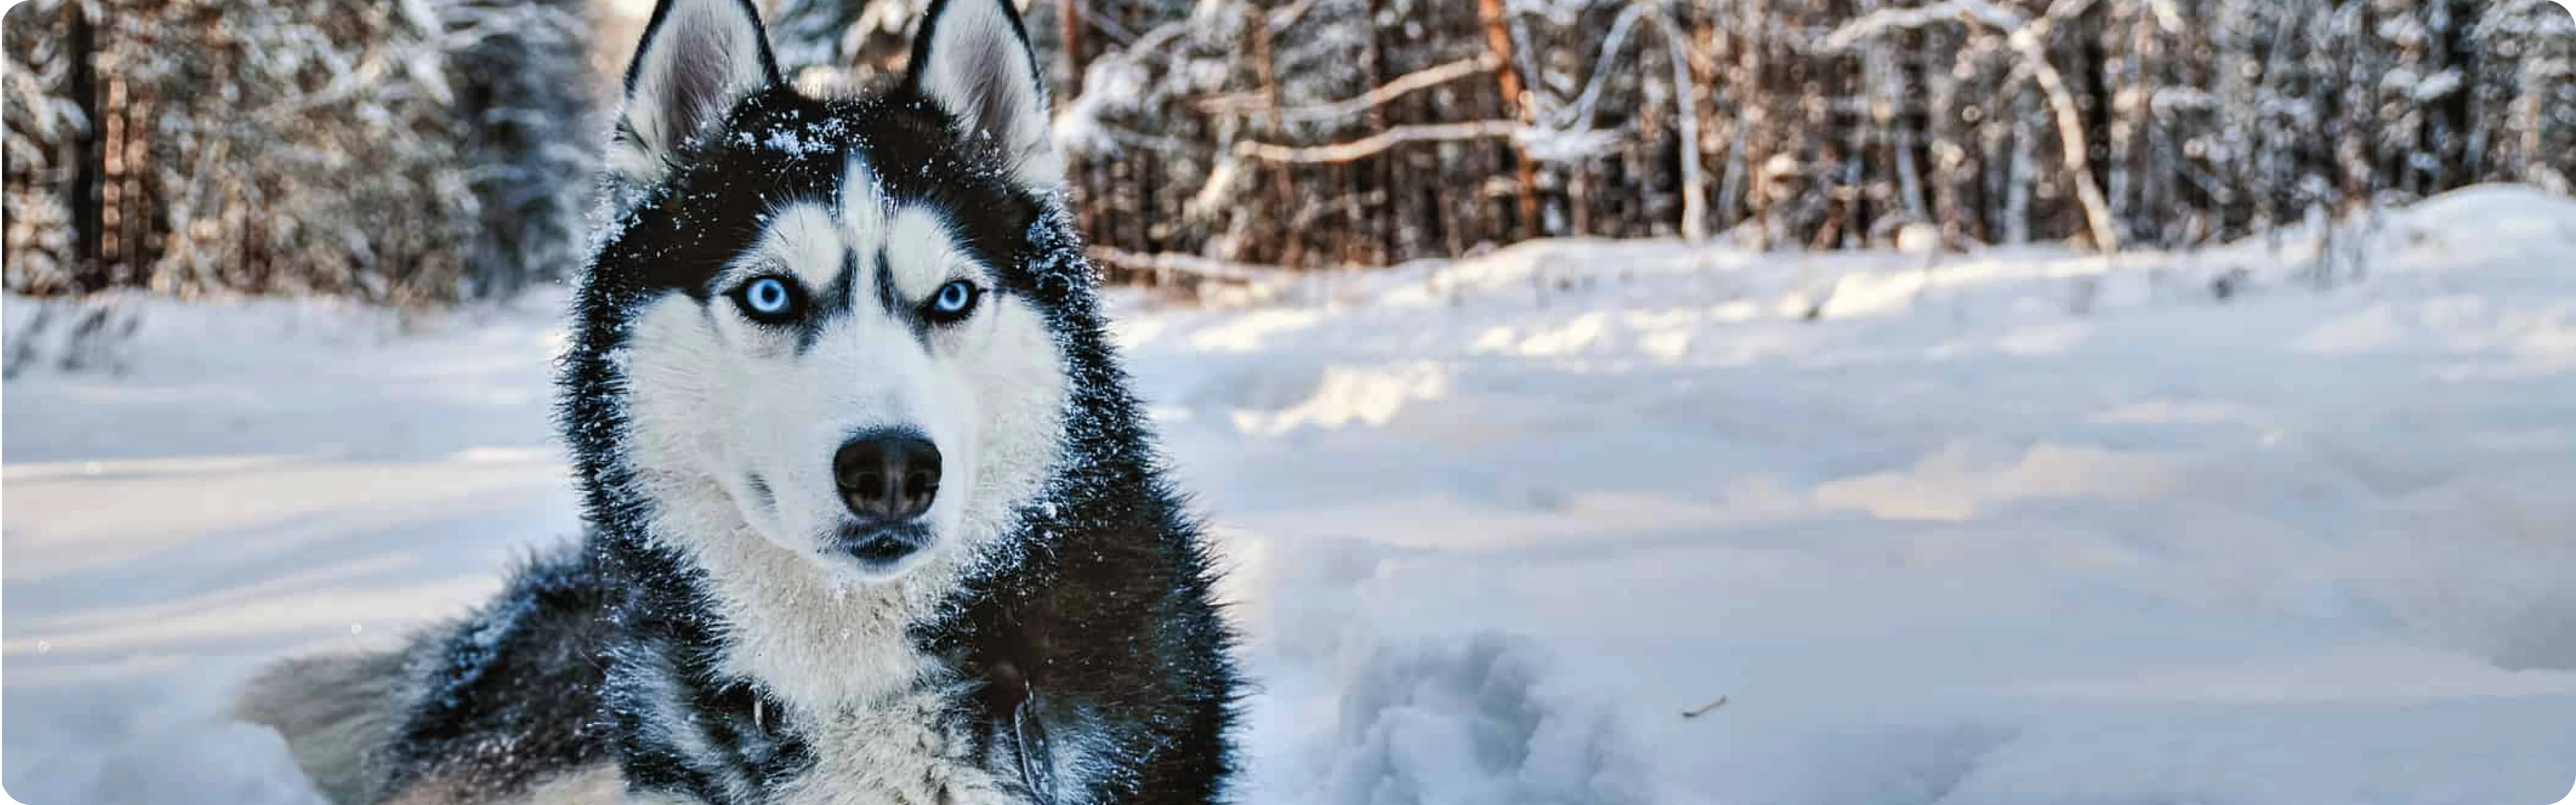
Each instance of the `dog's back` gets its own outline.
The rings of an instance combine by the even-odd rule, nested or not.
[[[295,658],[272,665],[248,683],[235,707],[238,718],[272,727],[285,737],[297,764],[308,774],[317,790],[336,803],[348,804],[373,801],[374,781],[366,757],[371,748],[388,745],[398,719],[395,709],[402,680],[403,653],[390,651],[380,653],[329,655]]]
[[[313,656],[280,661],[249,682],[236,704],[238,718],[277,729],[319,792],[338,804],[496,802],[536,792],[598,788],[586,773],[608,760],[609,747],[596,728],[603,651],[608,649],[617,594],[577,550],[565,550],[522,566],[499,598],[463,619],[421,632],[401,649],[375,653]]]

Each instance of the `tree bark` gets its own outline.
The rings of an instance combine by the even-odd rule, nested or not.
[[[1478,0],[1479,20],[1483,27],[1488,51],[1497,61],[1497,83],[1506,113],[1511,119],[1525,122],[1529,120],[1518,73],[1512,59],[1512,43],[1502,0]],[[1540,233],[1537,211],[1537,187],[1535,167],[1524,149],[1514,147],[1515,173],[1518,189],[1518,231],[1524,236]]]

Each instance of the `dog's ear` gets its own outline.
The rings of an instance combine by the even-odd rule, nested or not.
[[[623,104],[607,162],[612,173],[639,186],[658,181],[670,168],[681,147],[723,118],[741,99],[779,82],[778,71],[752,0],[659,0],[625,75]]]
[[[915,38],[905,84],[949,113],[969,147],[988,150],[999,158],[1013,182],[1041,193],[1053,192],[1063,181],[1064,169],[1049,132],[1047,100],[1037,60],[1012,0],[933,0]]]

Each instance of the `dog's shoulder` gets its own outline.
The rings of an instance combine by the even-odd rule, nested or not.
[[[522,790],[568,771],[597,764],[610,755],[597,715],[605,669],[601,659],[621,638],[615,611],[624,597],[618,584],[600,570],[593,552],[574,542],[522,560],[498,596],[464,617],[418,634],[407,651],[406,681],[393,737],[376,762],[386,771],[387,791],[399,791],[435,780],[441,785],[496,794]]]

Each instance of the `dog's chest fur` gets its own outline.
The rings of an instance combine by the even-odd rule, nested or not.
[[[647,788],[664,788],[711,803],[775,803],[779,805],[823,805],[827,803],[946,804],[1028,802],[1013,738],[976,711],[985,683],[958,679],[933,657],[909,657],[924,673],[908,679],[891,680],[863,698],[826,703],[798,703],[780,699],[766,681],[686,673],[669,657],[642,657],[629,661],[616,684],[625,691],[636,722],[637,755],[648,758]]]
[[[784,805],[871,802],[929,805],[981,803],[1028,802],[1012,793],[1020,787],[1018,781],[1005,779],[978,764],[974,730],[957,717],[958,706],[948,691],[925,688],[849,707],[836,713],[816,714],[806,734],[818,760],[801,774],[778,785],[771,801]]]
[[[694,540],[684,553],[700,572],[688,601],[649,597],[640,615],[660,637],[621,659],[613,678],[640,755],[647,758],[647,788],[668,786],[712,803],[955,805],[1032,802],[1018,742],[1008,705],[1020,694],[1011,681],[973,678],[956,659],[930,655],[917,645],[908,628],[934,611],[960,571],[948,560],[937,561],[896,584],[842,585],[815,573],[811,565],[755,539]],[[1037,758],[1048,780],[1056,776],[1055,757]],[[997,717],[990,712],[997,700],[1007,709]]]

